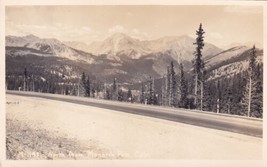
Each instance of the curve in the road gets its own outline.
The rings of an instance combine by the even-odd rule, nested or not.
[[[261,137],[262,139],[262,121],[256,121],[256,124],[250,124],[251,120],[247,121],[242,119],[243,123],[237,119],[233,118],[229,118],[220,115],[216,116],[209,116],[207,113],[206,115],[201,113],[193,114],[189,112],[186,113],[177,111],[178,112],[163,112],[164,108],[152,109],[148,107],[134,107],[134,105],[129,105],[125,106],[121,104],[115,103],[103,103],[95,101],[91,101],[84,99],[67,98],[64,96],[56,96],[50,95],[44,94],[46,95],[31,93],[30,94],[10,91],[6,93],[15,95],[35,97],[61,101],[90,106],[107,109],[118,111],[152,117],[177,122],[198,126],[215,129],[233,132],[252,136]]]

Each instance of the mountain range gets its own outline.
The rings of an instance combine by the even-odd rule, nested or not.
[[[166,69],[170,62],[173,61],[177,72],[180,63],[183,63],[185,71],[190,71],[192,67],[192,61],[194,57],[195,45],[193,45],[195,39],[188,36],[174,36],[164,37],[153,40],[139,40],[122,33],[116,33],[102,41],[95,41],[88,45],[84,43],[74,41],[62,42],[56,39],[44,39],[33,35],[29,35],[21,37],[13,36],[6,36],[6,53],[7,73],[19,73],[26,67],[33,71],[42,71],[42,75],[57,75],[75,79],[79,78],[83,71],[90,75],[94,76],[103,81],[111,81],[115,77],[119,78],[121,82],[129,83],[138,82],[146,80],[151,76],[157,78],[159,78],[166,74]],[[213,71],[219,71],[228,66],[238,66],[236,72],[245,68],[248,56],[246,52],[253,47],[244,45],[234,46],[225,50],[218,47],[210,43],[205,43],[203,51],[203,57],[207,69],[210,70],[211,77],[222,77]],[[262,56],[262,48],[257,50]]]
[[[125,56],[131,59],[138,59],[144,56],[151,54],[167,54],[178,61],[178,62],[186,60],[187,61],[191,61],[193,58],[193,54],[195,46],[193,44],[196,40],[186,35],[182,36],[170,36],[148,41],[148,40],[141,41],[141,40],[133,38],[125,34],[121,33],[115,33],[106,39],[102,41],[95,41],[88,45],[84,43],[78,42],[63,42],[68,46],[91,53],[95,55],[104,55],[102,54],[108,55],[110,59],[120,60],[120,56]],[[206,56],[213,55],[223,50],[210,43],[206,43],[203,53]]]

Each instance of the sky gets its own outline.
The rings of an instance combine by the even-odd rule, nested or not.
[[[188,35],[195,38],[195,32],[198,28],[199,24],[202,23],[205,34],[205,41],[212,43],[220,47],[224,47],[233,43],[245,43],[249,42],[263,44],[263,8],[260,6],[206,6],[202,5],[196,6],[150,6],[152,5],[134,6],[128,6],[6,6],[6,35],[22,36],[32,34],[44,38],[55,38],[64,41],[79,41],[87,43],[94,41],[100,41],[117,32],[121,32],[142,40],[151,40],[166,36],[173,36]]]

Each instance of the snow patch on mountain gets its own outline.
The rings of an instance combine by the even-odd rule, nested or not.
[[[143,45],[141,41],[137,39],[132,38],[129,36],[125,34],[121,33],[115,33],[103,41],[92,42],[88,47],[87,51],[96,55],[100,55],[104,54],[111,55],[107,58],[113,59],[112,57],[116,57],[118,58],[114,58],[118,60],[119,55],[124,55],[134,59],[138,59],[142,55],[148,54],[151,51],[144,45]]]
[[[71,60],[78,61],[85,61],[90,64],[94,63],[94,61],[93,57],[85,54],[81,54],[79,53],[75,50],[67,46],[58,40],[56,39],[42,39],[33,35],[28,35],[23,37],[9,36],[6,37],[6,46],[9,47],[20,47],[34,49],[40,51],[39,57],[41,55],[51,55],[64,58],[67,58]],[[22,54],[27,54],[27,52],[23,52],[25,53],[19,53]]]
[[[12,56],[13,57],[27,55],[31,55],[29,54],[42,57],[47,57],[52,56],[51,54],[41,53],[36,50],[28,49],[23,49],[25,50],[20,49],[16,50],[17,49],[6,49],[6,55]]]

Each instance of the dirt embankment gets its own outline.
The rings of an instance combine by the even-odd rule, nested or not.
[[[48,131],[44,129],[37,129],[30,125],[24,122],[18,120],[6,119],[6,127],[7,131],[6,136],[6,151],[7,159],[18,160],[46,160],[75,159],[111,159],[124,158],[120,156],[112,154],[107,149],[101,148],[97,142],[92,140],[86,141],[78,141],[77,139],[64,137],[68,135],[61,134],[54,132]]]

